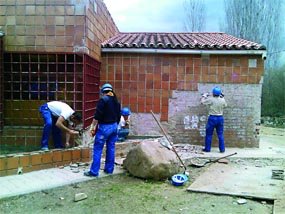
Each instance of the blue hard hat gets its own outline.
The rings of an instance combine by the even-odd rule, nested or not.
[[[121,109],[121,115],[125,116],[129,116],[131,113],[130,109],[127,107],[125,107]]]
[[[101,93],[103,93],[105,91],[112,91],[113,89],[112,85],[108,83],[105,83],[101,88]]]
[[[214,87],[212,91],[213,95],[218,96],[220,96],[222,92],[220,88],[219,87],[215,87],[215,89]]]
[[[172,179],[172,184],[175,186],[181,186],[186,182],[188,181],[188,177],[184,174],[175,174],[174,176],[173,174],[171,181]]]

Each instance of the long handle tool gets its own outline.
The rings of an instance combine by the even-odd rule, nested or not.
[[[152,110],[150,111],[155,120],[162,131],[164,135],[168,141],[172,148],[172,149],[181,163],[184,169],[184,174],[187,174],[185,173],[187,168],[186,167],[184,163],[178,154],[173,144],[166,133],[161,124],[157,119],[152,111]],[[164,146],[166,147],[167,146],[163,145]],[[169,150],[169,147],[167,147],[168,148]]]
[[[224,158],[226,158],[237,154],[237,152],[221,157],[217,158],[218,159],[203,161],[204,162],[199,161],[195,161],[195,158],[191,160],[191,165],[197,167],[201,167],[205,166],[205,165],[210,163],[214,163]]]

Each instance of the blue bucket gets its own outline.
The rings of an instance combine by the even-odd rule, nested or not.
[[[184,174],[175,174],[174,176],[173,174],[171,181],[172,179],[172,184],[175,186],[181,186],[186,182],[188,181],[188,177]]]

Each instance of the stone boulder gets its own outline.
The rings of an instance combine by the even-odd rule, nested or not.
[[[176,155],[173,151],[166,148],[162,146],[159,142],[155,141],[143,141],[135,147],[130,150],[127,155],[123,163],[124,168],[129,171],[129,173],[136,177],[157,180],[161,180],[169,178],[173,175],[179,173],[180,169],[180,163]]]

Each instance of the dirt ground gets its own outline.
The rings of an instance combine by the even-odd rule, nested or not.
[[[0,200],[0,207],[1,213],[58,213],[66,213],[70,214],[75,213],[122,213],[126,214],[134,212],[138,214],[145,213],[183,213],[206,214],[218,213],[221,214],[245,214],[249,213],[268,214],[273,213],[273,201],[246,199],[246,204],[238,204],[240,197],[215,195],[211,194],[197,193],[186,191],[187,187],[200,175],[207,169],[207,166],[202,168],[196,168],[188,166],[188,170],[190,173],[190,179],[184,186],[178,187],[171,185],[169,181],[155,182],[147,180],[138,179],[126,174],[117,175],[101,178],[86,182],[29,194],[21,196],[8,198]],[[276,166],[285,167],[285,158],[271,159],[266,158],[262,159],[241,159],[232,157],[229,164],[241,164],[251,166],[255,166],[257,162],[262,166]],[[262,133],[266,139],[275,141],[279,144],[285,141],[283,135],[285,130],[265,128]],[[88,195],[87,199],[78,202],[74,202],[74,195],[77,193],[84,193]]]

